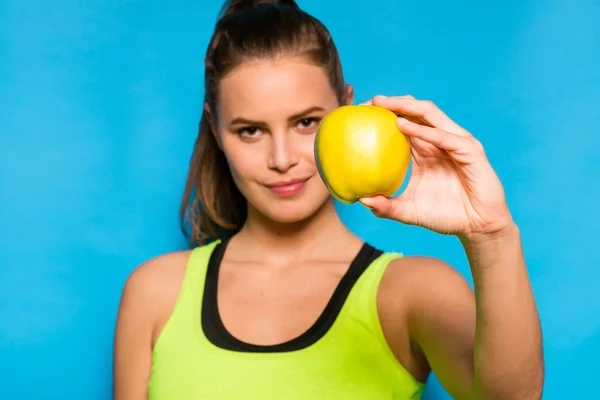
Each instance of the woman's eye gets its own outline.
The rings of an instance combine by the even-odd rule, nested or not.
[[[243,127],[245,128],[238,129],[237,133],[242,137],[249,138],[253,138],[257,136],[260,132],[259,128],[253,127]]]
[[[304,129],[314,128],[319,123],[319,119],[315,118],[303,118],[305,119],[301,119],[299,122],[300,127]]]

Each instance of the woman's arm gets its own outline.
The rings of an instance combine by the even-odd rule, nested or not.
[[[152,259],[142,264],[133,271],[127,280],[123,291],[117,319],[114,344],[114,377],[113,396],[114,400],[132,400],[148,398],[148,387],[152,362],[152,353],[154,344],[172,311],[180,290],[190,251],[169,253]]]
[[[458,399],[513,399],[517,400],[540,399],[542,390],[543,366],[540,323],[521,248],[521,239],[506,202],[503,186],[488,160],[482,144],[469,132],[454,122],[433,103],[406,97],[374,97],[372,104],[390,109],[399,115],[397,123],[401,132],[408,136],[411,145],[412,171],[407,188],[397,197],[374,196],[360,200],[377,215],[411,225],[417,225],[442,234],[457,236],[465,248],[474,282],[474,297],[458,273],[443,263],[424,258],[418,260],[416,268],[422,277],[409,298],[409,331],[415,345],[423,354],[446,388]]]
[[[151,337],[155,318],[151,308],[147,306],[147,301],[153,301],[148,289],[148,271],[144,268],[138,268],[131,274],[126,283],[122,295],[116,325],[114,343],[113,376],[113,400],[146,400],[148,396],[147,387],[150,374],[151,362]]]
[[[494,399],[499,398],[541,399],[544,376],[543,352],[541,326],[525,263],[519,229],[513,224],[503,231],[490,236],[461,238],[467,254],[474,280],[477,314],[477,319],[474,358],[475,370],[471,394],[476,398]]]
[[[493,237],[462,239],[473,275],[475,291],[474,295],[461,275],[442,261],[422,257],[411,261],[414,268],[419,270],[423,282],[412,287],[408,313],[410,339],[422,353],[445,389],[456,399],[513,399],[524,400],[541,398],[544,374],[541,330],[538,316],[524,262],[518,228],[513,226]]]

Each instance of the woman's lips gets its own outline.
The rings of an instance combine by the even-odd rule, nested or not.
[[[294,195],[300,192],[305,186],[309,178],[300,178],[296,179],[292,179],[287,181],[281,181],[266,185],[273,193],[279,196],[286,197]]]

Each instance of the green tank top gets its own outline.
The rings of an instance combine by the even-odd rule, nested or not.
[[[383,253],[366,244],[357,255],[338,285],[325,309],[312,327],[298,337],[285,343],[266,346],[249,344],[236,339],[225,329],[219,316],[216,300],[218,269],[228,241],[216,241],[191,251],[179,295],[171,314],[153,349],[151,374],[148,386],[150,400],[224,399],[228,400],[247,399],[276,400],[365,399],[373,400],[386,399],[407,400],[420,399],[424,385],[411,376],[395,358],[384,337],[378,316],[376,300],[378,285],[388,263],[402,255],[397,253]]]

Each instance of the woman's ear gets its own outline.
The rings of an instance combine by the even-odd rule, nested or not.
[[[210,126],[211,133],[215,139],[220,150],[223,151],[222,144],[216,128],[216,124],[214,118],[214,117],[208,104],[209,103],[205,103],[204,106],[204,112],[206,116],[206,118]]]
[[[344,102],[343,106],[344,105],[352,105],[354,101],[354,90],[352,85],[348,83],[345,87]]]

